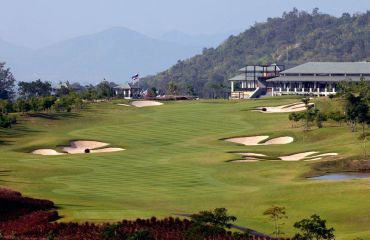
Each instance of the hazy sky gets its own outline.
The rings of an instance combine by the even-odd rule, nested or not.
[[[97,32],[115,26],[123,26],[153,36],[158,36],[168,31],[175,30],[193,34],[206,33],[217,33],[244,30],[255,22],[263,21],[268,17],[281,16],[284,11],[288,11],[295,7],[301,10],[307,10],[311,12],[313,8],[319,7],[321,12],[329,13],[338,16],[344,12],[355,13],[370,10],[370,0],[242,0],[106,0],[0,0],[1,15],[0,38],[21,45],[31,47],[38,47],[50,44],[54,42],[80,35]]]

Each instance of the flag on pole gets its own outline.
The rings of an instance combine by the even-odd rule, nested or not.
[[[136,81],[140,79],[139,76],[139,74],[137,74],[133,76],[130,78],[134,81]]]

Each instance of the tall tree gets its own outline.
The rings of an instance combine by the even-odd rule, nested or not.
[[[283,218],[287,218],[286,214],[286,210],[285,207],[275,206],[271,207],[264,211],[263,215],[269,216],[269,217],[274,223],[274,232],[273,232],[275,235],[277,237],[282,234],[280,225],[284,224],[280,222]]]
[[[9,68],[6,68],[4,62],[0,62],[0,99],[9,99],[13,98],[14,94],[15,79]]]
[[[328,228],[326,225],[326,220],[321,219],[320,216],[316,215],[312,215],[310,218],[304,219],[294,224],[294,227],[300,230],[300,233],[295,234],[295,235],[292,240],[334,240],[335,238],[333,232],[334,232],[334,228]]]
[[[26,99],[33,97],[43,97],[50,96],[52,91],[51,83],[46,81],[42,82],[40,78],[38,80],[30,82],[24,82],[22,81],[18,83],[18,92],[20,96]]]
[[[113,97],[115,93],[114,91],[114,87],[118,85],[112,82],[109,82],[104,79],[103,81],[99,83],[96,87],[96,91],[97,91],[98,98],[109,98]]]

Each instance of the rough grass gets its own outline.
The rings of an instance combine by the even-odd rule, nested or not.
[[[166,102],[164,106],[144,108],[118,106],[112,103],[91,104],[88,109],[74,114],[54,114],[50,116],[25,116],[19,125],[12,129],[0,131],[0,181],[2,186],[7,186],[36,198],[50,199],[58,205],[65,221],[73,220],[80,221],[88,220],[97,221],[156,216],[166,216],[176,213],[189,213],[217,207],[225,207],[238,218],[238,224],[266,232],[272,232],[273,226],[262,214],[265,209],[273,205],[286,206],[289,217],[283,229],[288,235],[294,232],[292,226],[294,222],[315,213],[328,220],[328,224],[335,227],[338,239],[350,239],[369,236],[370,210],[369,206],[370,190],[370,180],[328,181],[310,181],[301,177],[311,169],[309,162],[285,162],[229,163],[225,161],[241,157],[231,152],[255,152],[274,157],[308,151],[337,152],[344,158],[361,158],[361,148],[357,135],[350,132],[347,127],[338,128],[333,124],[303,134],[302,128],[291,128],[287,113],[267,114],[248,111],[259,106],[269,106],[293,103],[298,99],[282,98],[251,101],[184,101]],[[110,143],[115,147],[121,147],[128,150],[115,153],[50,156],[37,156],[28,153],[37,148],[54,148],[75,139],[94,140]],[[255,146],[247,147],[219,140],[230,137],[251,135],[290,136],[295,138],[294,143],[285,145]]]

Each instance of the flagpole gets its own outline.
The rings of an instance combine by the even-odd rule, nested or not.
[[[140,85],[139,84],[140,78],[138,78],[137,81],[138,85],[137,83],[139,92],[139,97],[141,97]]]

